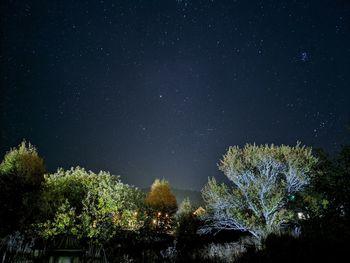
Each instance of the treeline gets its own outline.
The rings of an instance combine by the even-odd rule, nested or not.
[[[202,194],[205,204],[204,208],[193,207],[188,198],[178,205],[168,181],[156,179],[147,195],[135,187],[122,182],[119,177],[106,172],[95,173],[76,166],[68,170],[59,169],[53,174],[47,173],[44,162],[33,145],[23,142],[18,147],[10,150],[4,157],[0,165],[0,235],[3,239],[1,247],[2,253],[8,248],[9,240],[19,233],[29,239],[37,240],[33,246],[43,250],[59,246],[72,247],[94,244],[105,248],[112,262],[130,256],[134,261],[163,262],[187,262],[200,260],[210,262],[292,262],[315,259],[321,260],[337,258],[349,243],[350,157],[350,146],[344,146],[338,155],[332,158],[320,149],[316,151],[304,146],[247,145],[243,147],[230,147],[217,166],[229,178],[230,184],[219,183],[212,177],[202,189]]]
[[[25,232],[31,235],[36,235],[46,239],[61,235],[67,235],[79,238],[88,238],[100,243],[106,242],[112,238],[120,231],[137,231],[146,226],[150,222],[155,218],[166,217],[162,222],[167,218],[172,218],[177,210],[176,196],[171,192],[169,181],[156,179],[149,193],[145,194],[136,187],[121,182],[119,177],[103,171],[96,173],[77,167],[66,170],[60,168],[53,174],[47,173],[43,160],[39,155],[35,147],[31,143],[22,142],[18,147],[10,150],[5,156],[0,166],[0,178],[1,196],[0,201],[1,237],[17,231]],[[166,225],[162,228],[157,225],[159,231],[165,231]]]

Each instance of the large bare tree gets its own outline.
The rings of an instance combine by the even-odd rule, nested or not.
[[[247,231],[257,238],[261,238],[268,234],[278,229],[282,223],[287,222],[293,217],[293,212],[287,209],[288,202],[309,183],[311,168],[318,160],[312,155],[311,148],[303,147],[298,143],[295,147],[267,145],[259,146],[247,144],[244,148],[234,147],[230,147],[218,165],[219,169],[226,175],[233,185],[228,187],[226,184],[218,184],[215,179],[209,179],[209,181],[202,191],[203,197],[206,203],[207,212],[205,216],[206,225],[200,231],[200,233],[205,233],[213,231],[228,230],[236,230]]]

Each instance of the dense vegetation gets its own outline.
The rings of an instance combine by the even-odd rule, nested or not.
[[[4,157],[0,165],[0,233],[3,238],[0,247],[4,262],[20,261],[17,254],[25,255],[26,260],[37,260],[40,256],[45,257],[45,252],[59,248],[81,248],[86,251],[84,255],[96,254],[102,260],[102,248],[110,262],[189,262],[193,261],[216,262],[292,262],[308,260],[333,261],[340,257],[350,243],[349,213],[350,191],[350,146],[345,146],[336,157],[331,158],[321,150],[311,152],[311,148],[301,146],[247,145],[243,148],[231,147],[218,164],[219,168],[230,180],[231,184],[218,183],[213,177],[203,188],[202,193],[205,204],[204,209],[193,206],[187,197],[179,206],[168,181],[156,179],[147,194],[133,186],[123,183],[119,177],[103,171],[95,173],[76,166],[68,170],[60,169],[51,174],[47,172],[44,163],[33,144],[22,142],[18,147],[10,150]],[[29,253],[36,250],[43,252],[39,256]]]
[[[138,230],[143,226],[142,215],[144,214],[143,201],[143,194],[136,188],[122,183],[118,177],[105,172],[95,173],[85,171],[83,168],[77,167],[67,171],[60,169],[55,173],[50,175],[45,175],[40,202],[42,212],[41,221],[38,225],[37,229],[40,235],[45,238],[49,238],[59,235],[70,235],[79,238],[90,238],[99,242],[106,242],[120,231],[127,230]]]

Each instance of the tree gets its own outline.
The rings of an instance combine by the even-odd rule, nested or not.
[[[317,150],[316,155],[319,161],[318,162],[314,169],[315,170],[311,179],[310,186],[307,192],[302,195],[302,201],[299,206],[299,209],[303,209],[310,219],[325,218],[349,218],[350,212],[350,151],[350,146],[343,146],[338,154],[332,158],[322,150]]]
[[[195,215],[194,214],[194,209],[191,203],[189,198],[187,196],[181,203],[177,212],[176,213],[176,223],[177,221],[175,234],[178,242],[179,242],[179,246],[185,245],[192,242],[191,246],[193,247],[193,242],[195,242],[199,238],[196,232],[197,232],[199,224],[199,218]]]
[[[337,175],[335,179],[336,185],[333,185],[333,191],[337,210],[341,216],[345,216],[349,221],[350,217],[350,145],[346,145],[348,146],[343,146],[336,161],[338,169]]]
[[[153,183],[150,191],[147,195],[145,200],[147,205],[150,209],[154,217],[153,222],[157,229],[161,231],[165,231],[171,228],[172,221],[172,217],[175,213],[177,209],[177,203],[176,198],[174,194],[171,190],[169,182],[164,179],[161,180],[157,179]]]
[[[146,199],[146,203],[149,207],[158,212],[164,213],[173,214],[176,212],[177,208],[177,204],[176,197],[172,191],[169,182],[164,179],[160,180],[156,179],[152,185],[151,188],[150,192],[147,194]]]
[[[176,211],[176,216],[179,217],[184,216],[182,215],[192,214],[194,211],[194,209],[191,203],[189,198],[187,197],[180,203],[177,213]]]
[[[292,211],[287,208],[287,204],[293,201],[296,193],[300,192],[309,183],[311,170],[318,160],[312,155],[311,148],[301,147],[299,143],[295,147],[267,145],[259,146],[247,144],[244,148],[234,147],[230,147],[218,165],[219,168],[233,184],[232,188],[222,183],[218,184],[215,179],[209,179],[209,181],[202,191],[203,198],[206,203],[206,217],[205,215],[206,226],[201,229],[199,233],[206,233],[211,231],[230,230],[235,230],[248,231],[255,237],[259,239],[274,231],[278,230],[282,223],[289,222],[294,215]]]
[[[21,230],[34,221],[38,206],[37,202],[44,173],[46,172],[43,159],[39,156],[36,148],[30,143],[23,141],[17,148],[13,148],[5,155],[3,160],[0,165],[0,223],[1,235],[8,234],[16,230]]]
[[[297,212],[302,212],[305,218],[314,220],[322,217],[329,216],[332,212],[331,211],[333,210],[330,202],[332,198],[328,193],[330,192],[331,186],[334,182],[334,175],[336,172],[336,166],[334,162],[324,150],[320,149],[315,149],[314,154],[318,160],[317,164],[314,165],[309,184],[304,191],[297,195],[295,201],[289,207]]]
[[[118,177],[102,171],[97,174],[79,167],[68,170],[59,169],[56,173],[45,176],[42,198],[42,209],[43,221],[38,226],[39,233],[46,239],[61,235],[75,236],[77,238],[90,238],[102,242],[108,241],[115,236],[118,231],[137,231],[143,226],[143,209],[144,195],[136,188],[122,183]]]

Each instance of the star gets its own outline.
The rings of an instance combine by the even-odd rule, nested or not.
[[[6,109],[0,115],[3,124],[0,129],[0,152],[9,150],[3,145],[16,146],[21,138],[26,138],[35,144],[42,145],[50,163],[48,169],[55,170],[59,166],[78,161],[76,153],[62,150],[69,147],[84,147],[84,142],[91,142],[89,152],[82,155],[86,168],[99,169],[101,163],[108,170],[125,173],[127,182],[142,186],[158,177],[167,176],[177,186],[202,188],[208,176],[217,172],[216,163],[227,147],[249,143],[292,143],[299,140],[307,146],[333,150],[333,142],[337,141],[337,147],[350,140],[345,126],[349,121],[350,90],[347,86],[350,80],[348,73],[350,50],[346,24],[349,16],[349,8],[337,8],[338,3],[296,5],[293,1],[263,1],[251,5],[239,0],[226,1],[208,0],[203,1],[175,0],[159,5],[136,4],[129,1],[99,0],[95,1],[74,1],[73,12],[61,12],[71,6],[63,1],[58,5],[44,5],[38,10],[36,5],[13,6],[10,0],[0,12],[6,23],[2,41],[3,49],[0,67],[5,69],[0,76],[1,85],[0,108]],[[47,14],[37,21],[32,11],[39,11]],[[32,25],[36,26],[38,34],[27,34]],[[197,168],[191,163],[194,157],[198,159]],[[18,17],[23,15],[25,23],[18,23]],[[102,144],[106,154],[100,154]],[[129,159],[134,161],[132,166],[127,164]],[[330,18],[325,23],[322,18],[326,16]]]
[[[306,62],[309,61],[309,54],[308,53],[304,51],[304,53],[303,51],[300,55],[300,59],[302,62]]]

